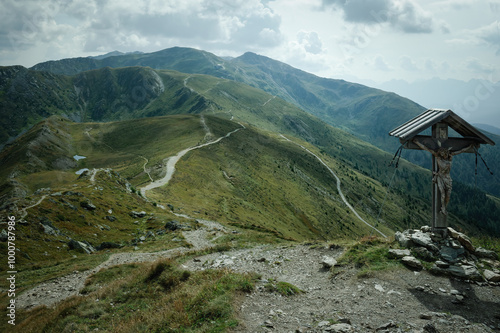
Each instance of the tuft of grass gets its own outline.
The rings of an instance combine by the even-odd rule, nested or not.
[[[367,277],[373,274],[373,272],[397,268],[401,266],[399,261],[388,258],[388,253],[390,242],[374,236],[362,238],[360,241],[349,247],[339,259],[338,261],[339,265],[353,265],[360,270],[358,273],[358,277]]]
[[[472,237],[472,241],[475,246],[478,247],[482,247],[489,250],[495,251],[500,258],[500,238],[496,237],[486,236],[481,236],[479,237]]]
[[[275,292],[283,296],[292,296],[298,294],[304,293],[304,291],[290,283],[281,281],[275,281],[271,278],[268,283],[264,286],[267,291],[271,292]]]

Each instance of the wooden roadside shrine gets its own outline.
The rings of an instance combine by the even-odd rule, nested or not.
[[[432,170],[433,174],[432,189],[432,230],[437,233],[446,234],[448,225],[447,218],[447,211],[446,207],[450,198],[452,186],[452,182],[450,174],[452,157],[461,153],[476,153],[481,144],[486,144],[495,145],[494,142],[474,127],[450,110],[434,109],[430,109],[396,128],[388,134],[398,138],[405,149],[409,149],[426,150],[432,154]],[[448,137],[450,127],[457,133],[463,137]],[[427,136],[418,134],[429,128],[432,128],[432,136]]]

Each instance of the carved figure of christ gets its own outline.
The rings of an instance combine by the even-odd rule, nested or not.
[[[474,146],[473,144],[457,151],[452,151],[452,148],[444,148],[432,149],[420,142],[416,138],[411,141],[423,150],[430,152],[436,159],[438,167],[438,171],[433,173],[433,182],[436,183],[439,189],[441,202],[441,213],[447,216],[447,212],[446,208],[450,199],[452,188],[452,180],[450,174],[453,156],[460,154],[465,152]]]

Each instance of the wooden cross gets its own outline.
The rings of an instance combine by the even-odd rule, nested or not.
[[[433,174],[432,191],[432,228],[434,232],[446,234],[448,225],[447,216],[447,205],[450,199],[452,187],[452,180],[450,174],[452,161],[452,157],[461,153],[475,153],[481,144],[485,144],[496,145],[493,141],[450,110],[430,109],[418,116],[390,132],[389,135],[398,137],[404,148],[411,149],[426,150],[432,154],[432,170]],[[463,136],[464,137],[448,137],[448,126]],[[432,136],[416,135],[429,127],[432,127]]]
[[[436,232],[444,233],[448,226],[447,217],[447,206],[450,199],[452,188],[452,179],[450,175],[452,162],[452,157],[461,153],[475,153],[475,149],[479,148],[480,144],[475,139],[461,138],[448,138],[448,125],[444,123],[437,123],[432,126],[432,136],[415,136],[406,146],[407,149],[413,149],[426,150],[432,154],[432,171],[433,175],[432,194],[432,229]]]

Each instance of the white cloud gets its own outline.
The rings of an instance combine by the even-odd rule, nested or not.
[[[404,70],[411,71],[418,71],[419,69],[417,65],[414,60],[410,57],[405,55],[400,58],[400,65]]]
[[[297,40],[299,44],[303,46],[304,50],[309,53],[316,54],[320,54],[323,50],[323,46],[322,42],[319,37],[318,33],[313,31],[312,32],[300,31],[297,35]]]
[[[378,55],[374,58],[373,65],[376,69],[383,71],[391,71],[392,69],[386,62],[383,57],[384,56]]]
[[[483,41],[489,45],[497,48],[497,54],[500,55],[500,21],[497,20],[488,25],[475,30],[473,33],[479,39]]]

